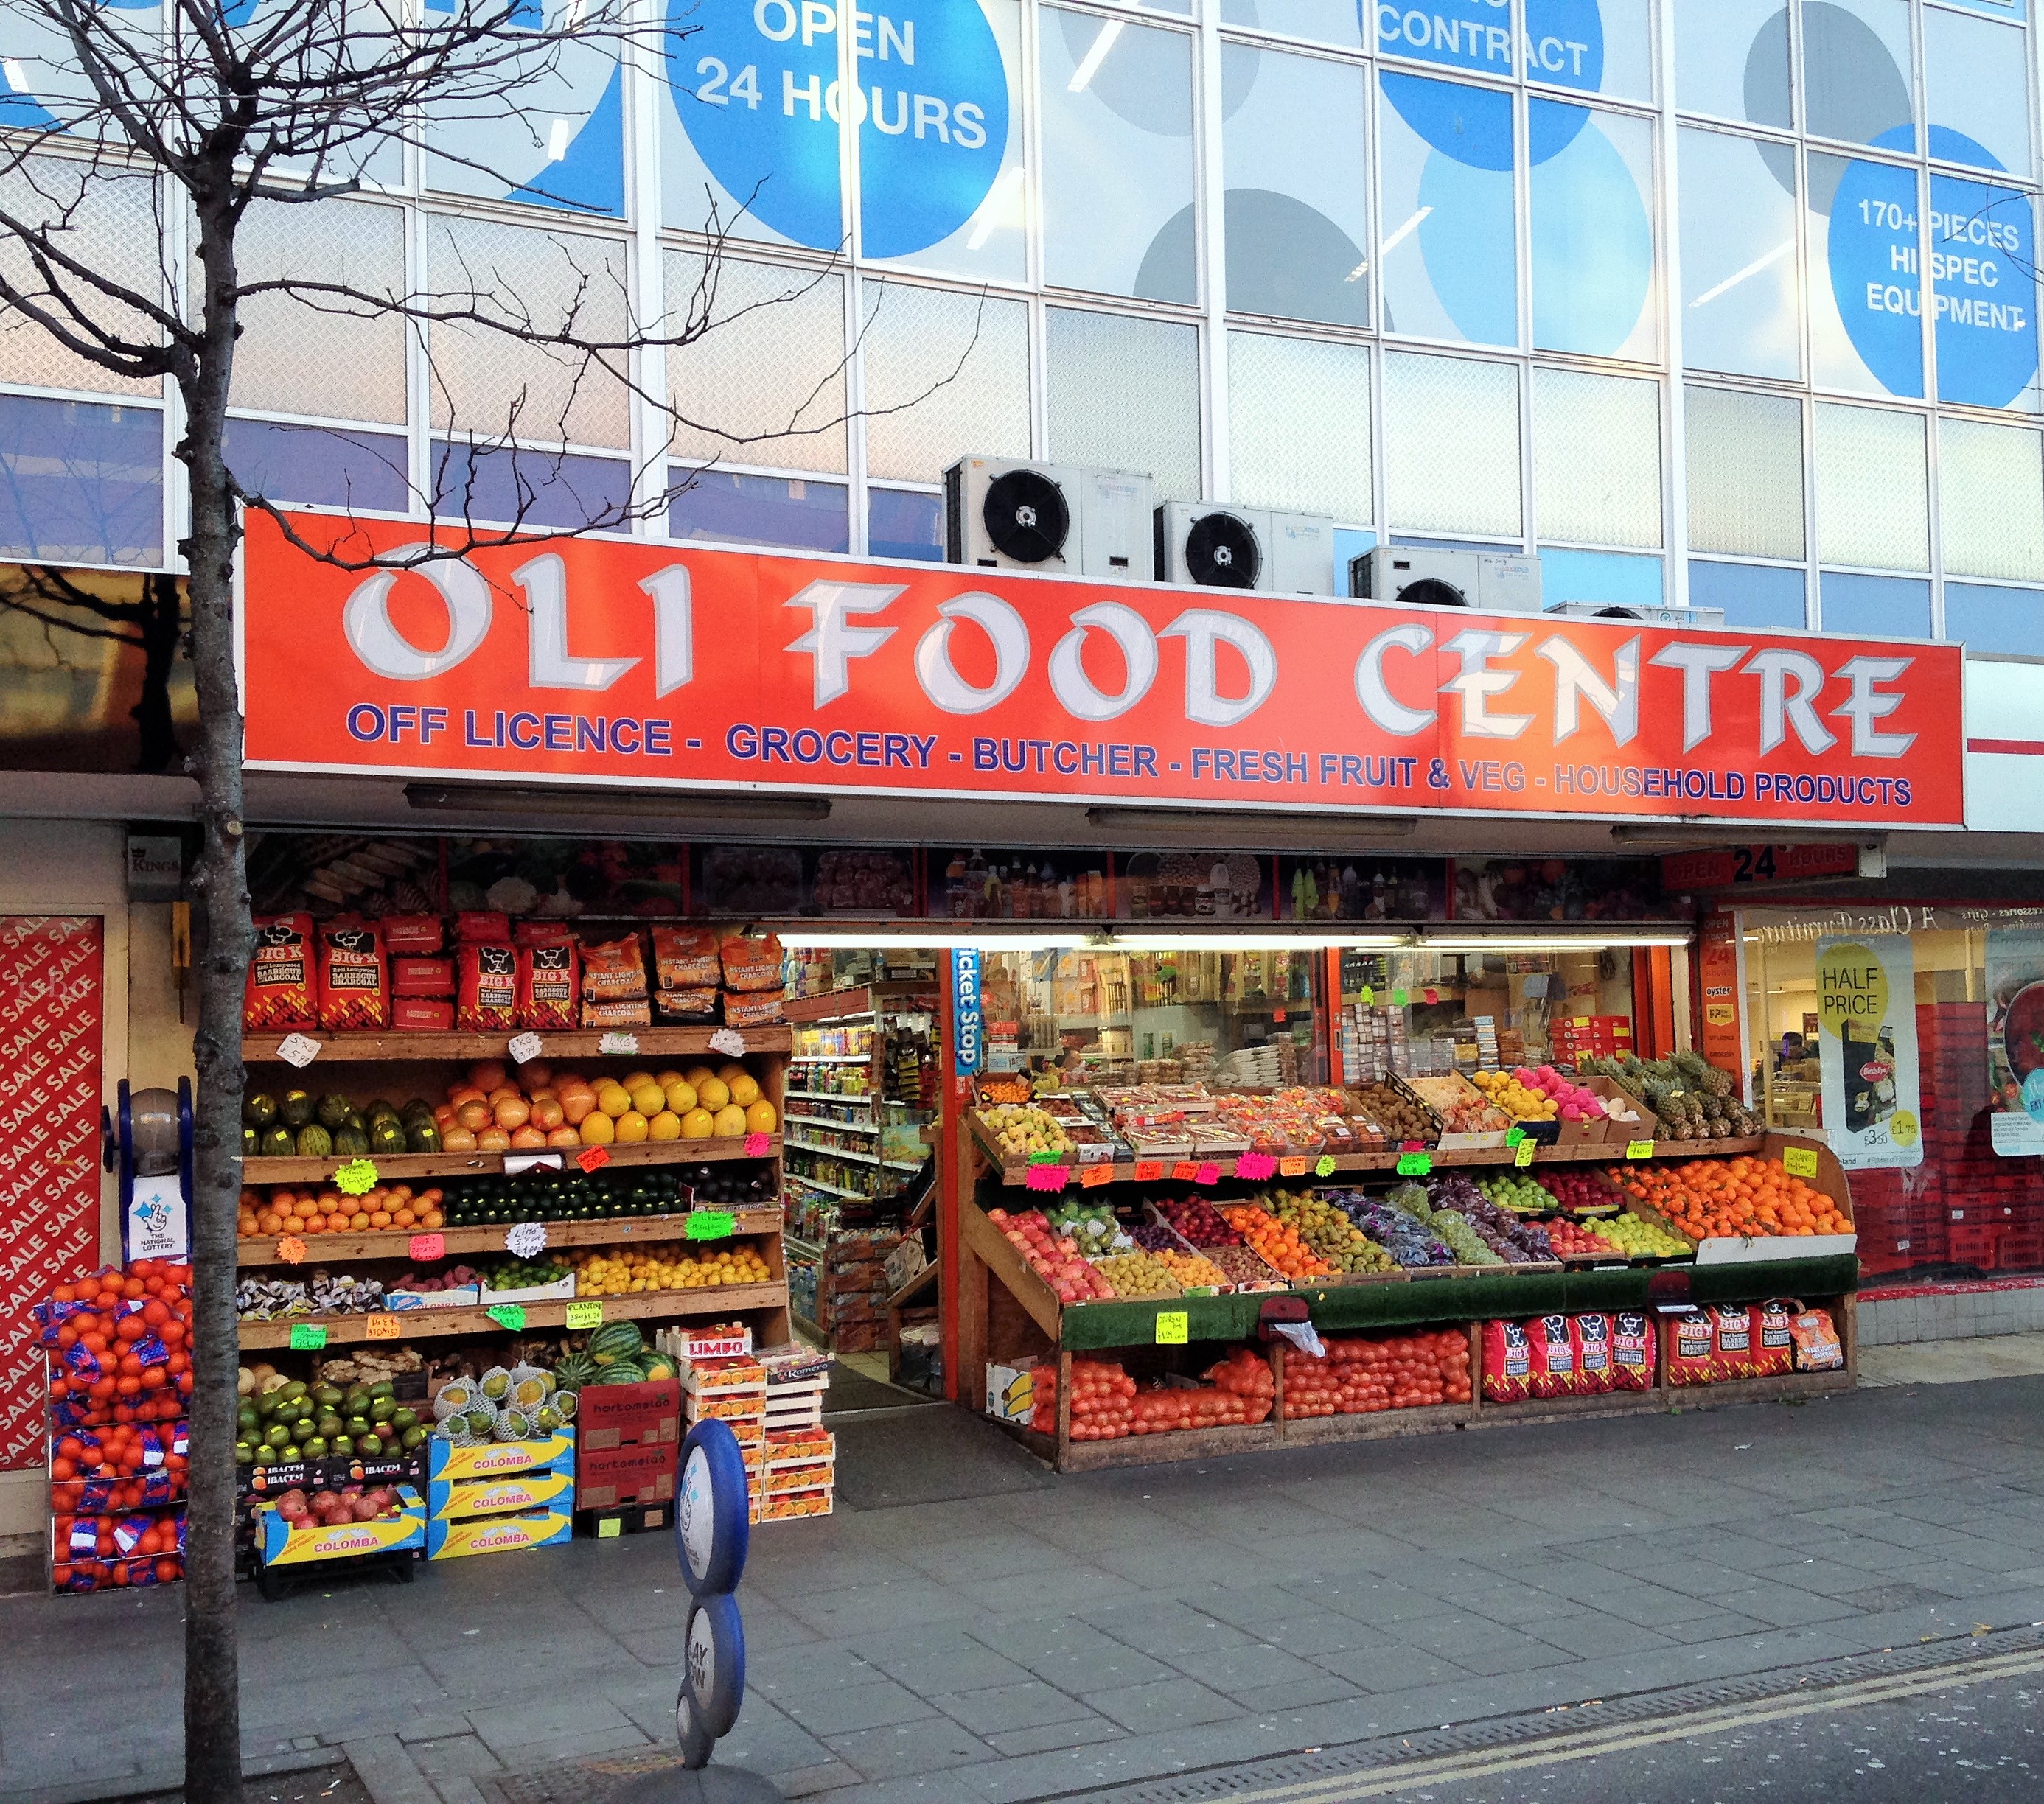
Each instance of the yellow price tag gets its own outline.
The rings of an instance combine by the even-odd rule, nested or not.
[[[597,1528],[597,1538],[617,1538],[621,1535],[622,1530],[621,1519],[616,1517],[608,1517],[599,1520]]]
[[[1813,1179],[1818,1175],[1819,1162],[1816,1151],[1812,1148],[1792,1146],[1784,1149],[1782,1161],[1785,1169],[1791,1175],[1806,1179]]]
[[[1534,1163],[1537,1143],[1529,1139],[1520,1142],[1516,1149],[1514,1163],[1517,1168],[1528,1168]]]
[[[1155,1318],[1155,1344],[1161,1345],[1189,1344],[1189,1311],[1160,1311]]]
[[[1655,1144],[1652,1140],[1628,1142],[1624,1157],[1628,1160],[1638,1160],[1652,1158],[1654,1155]]]
[[[566,1307],[565,1326],[571,1330],[586,1330],[601,1326],[605,1318],[604,1304],[601,1299],[583,1299],[569,1302]]]
[[[400,1336],[401,1325],[396,1315],[389,1313],[372,1313],[367,1316],[366,1322],[366,1338],[371,1340],[395,1338]]]

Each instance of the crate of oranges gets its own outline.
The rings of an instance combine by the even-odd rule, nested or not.
[[[1657,1217],[1697,1243],[1698,1264],[1821,1256],[1851,1250],[1855,1243],[1854,1224],[1838,1201],[1803,1176],[1788,1172],[1779,1157],[1742,1155],[1726,1159],[1690,1161],[1678,1165],[1636,1164],[1606,1168],[1605,1176],[1651,1219]]]
[[[727,1243],[697,1251],[682,1242],[665,1242],[619,1251],[605,1250],[578,1254],[571,1260],[577,1295],[587,1297],[769,1283],[773,1276],[763,1257],[749,1246]]]
[[[432,1230],[444,1226],[444,1193],[437,1186],[417,1190],[409,1184],[376,1185],[363,1194],[348,1195],[332,1186],[271,1186],[266,1197],[258,1188],[244,1188],[237,1211],[237,1234],[240,1238],[350,1232]]]
[[[1223,1205],[1219,1213],[1258,1256],[1292,1283],[1330,1276],[1335,1269],[1305,1244],[1297,1230],[1255,1205]]]

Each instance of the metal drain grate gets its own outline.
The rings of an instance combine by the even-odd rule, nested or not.
[[[1703,1711],[1785,1697],[1803,1691],[1815,1695],[1851,1683],[1961,1665],[1972,1660],[2044,1648],[2044,1626],[2028,1626],[1810,1664],[1782,1667],[1748,1675],[1685,1685],[1391,1737],[1303,1754],[1090,1790],[1045,1794],[1036,1804],[1223,1804],[1247,1792],[1350,1775],[1433,1759],[1538,1741],[1545,1737],[1619,1724],[1676,1719]]]

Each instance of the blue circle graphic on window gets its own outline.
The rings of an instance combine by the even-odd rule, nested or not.
[[[1509,9],[1504,0],[1436,0],[1424,7],[1382,1],[1375,6],[1378,44],[1383,52],[1505,79],[1512,75]],[[1606,45],[1598,0],[1528,0],[1523,44],[1527,79],[1593,94],[1600,91]],[[1383,93],[1407,124],[1441,153],[1481,168],[1506,169],[1512,166],[1509,106],[1501,113],[1502,129],[1472,133],[1467,118],[1469,88],[1386,73]],[[1529,121],[1531,157],[1536,164],[1562,152],[1581,129],[1585,118],[1549,109],[1544,120],[1537,112]]]
[[[1654,271],[1654,232],[1633,171],[1606,132],[1588,123],[1588,110],[1535,100],[1529,123],[1537,132],[1543,116],[1573,113],[1583,115],[1565,151],[1536,167],[1531,175],[1533,336],[1538,347],[1589,355],[1615,355],[1625,346],[1648,302]]]
[[[1921,349],[1922,255],[1928,245],[1940,397],[1961,405],[2005,406],[2018,400],[2034,378],[2039,356],[2034,302],[2034,226],[2027,197],[1984,179],[1933,175],[1927,231],[1918,217],[1916,179],[1912,171],[1856,160],[1841,178],[1831,210],[1828,259],[1833,294],[1849,338],[1874,377],[1891,393],[1915,397],[1924,393]],[[1999,168],[1988,152],[1961,132],[1934,125],[1928,133],[1934,156]],[[1881,135],[1890,148],[1905,148],[1911,133],[1905,126]]]
[[[824,250],[841,243],[839,129],[847,105],[838,74],[840,21],[850,27],[859,83],[849,106],[860,132],[862,248],[869,256],[903,256],[939,242],[966,223],[986,199],[1002,165],[1009,136],[1008,79],[997,42],[981,7],[966,0],[882,0],[870,11],[813,0],[723,0],[713,9],[672,0],[667,59],[678,113],[697,152],[723,187],[760,221],[798,244]]]

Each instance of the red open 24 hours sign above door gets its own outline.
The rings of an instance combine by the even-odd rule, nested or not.
[[[271,521],[249,516],[241,624],[249,764],[264,768],[598,783],[1400,812],[1431,809],[1620,818],[1677,816],[1889,829],[1963,824],[1962,654],[1955,645],[1725,631],[1057,580],[965,568],[764,555],[647,540],[532,540],[396,574],[338,570],[294,550]],[[419,524],[297,516],[307,541],[394,554],[423,539]]]

